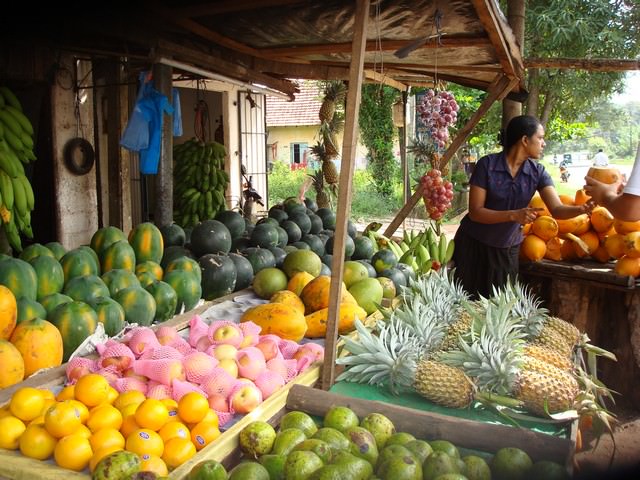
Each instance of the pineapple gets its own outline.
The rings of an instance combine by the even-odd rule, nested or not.
[[[319,118],[322,123],[330,123],[332,120],[336,111],[336,107],[337,103],[343,101],[345,97],[347,89],[345,83],[340,80],[332,80],[323,82],[323,87],[322,94],[323,100],[319,112]]]
[[[337,169],[335,165],[329,158],[327,154],[325,146],[321,143],[318,143],[310,148],[311,153],[319,160],[322,162],[322,171],[324,178],[325,182],[331,186],[338,185],[339,177]]]
[[[414,387],[418,393],[434,403],[452,408],[465,408],[470,405],[474,398],[475,387],[473,383],[461,369],[453,367],[437,361],[429,360],[425,359],[418,363],[415,376]]]
[[[573,376],[550,364],[524,354],[524,333],[522,327],[512,315],[513,304],[504,300],[495,305],[495,297],[487,306],[485,320],[480,333],[472,342],[460,342],[460,350],[442,353],[441,360],[446,364],[460,368],[477,382],[478,388],[484,391],[501,395],[509,395],[520,401],[526,409],[539,415],[546,415],[545,406],[550,413],[571,409],[579,390],[577,382]]]
[[[316,170],[313,175],[309,175],[312,179],[314,189],[316,193],[316,201],[318,208],[331,208],[329,197],[324,188],[324,183],[322,170]]]
[[[523,353],[530,357],[536,358],[552,365],[566,372],[571,372],[574,366],[570,360],[565,356],[540,344],[534,343],[527,343],[524,347]]]

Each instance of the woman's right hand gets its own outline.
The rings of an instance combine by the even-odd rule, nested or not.
[[[543,210],[542,208],[536,208],[526,207],[521,209],[512,211],[512,221],[519,223],[523,225],[533,222],[537,217],[539,212]]]

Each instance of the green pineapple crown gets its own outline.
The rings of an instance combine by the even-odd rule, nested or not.
[[[435,310],[429,305],[424,303],[421,298],[414,296],[409,298],[405,297],[403,303],[397,308],[391,311],[389,318],[389,324],[397,328],[407,328],[411,333],[420,343],[424,354],[428,354],[437,350],[442,343],[445,333],[445,325],[437,320]]]
[[[510,312],[513,307],[513,302],[503,302],[496,304],[490,302],[487,306],[481,325],[479,333],[471,332],[471,338],[466,340],[459,336],[459,349],[441,353],[439,358],[443,363],[460,368],[470,377],[475,379],[479,389],[501,395],[509,395],[517,381],[522,361],[522,349],[524,345],[522,326],[516,322]]]
[[[324,99],[335,102],[342,101],[345,97],[347,92],[347,88],[345,84],[342,80],[329,80],[321,82],[322,95]]]
[[[495,303],[504,301],[509,302],[514,301],[512,314],[523,326],[523,328],[530,340],[537,338],[544,326],[544,323],[548,315],[548,310],[541,307],[541,300],[536,297],[532,290],[517,280],[513,282],[508,281],[504,287],[497,289],[493,287],[493,295],[490,301]]]

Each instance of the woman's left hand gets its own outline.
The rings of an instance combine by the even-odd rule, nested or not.
[[[593,199],[589,199],[587,202],[582,205],[578,206],[581,207],[582,211],[581,213],[585,214],[583,213],[591,214],[592,210],[597,206],[596,202]]]

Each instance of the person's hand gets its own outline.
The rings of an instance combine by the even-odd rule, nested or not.
[[[519,223],[523,225],[533,222],[537,217],[539,212],[544,210],[541,208],[535,208],[527,207],[517,210],[513,210],[513,221]]]
[[[579,206],[581,209],[581,213],[591,214],[592,210],[597,206],[597,204],[593,199],[589,199],[587,202]]]
[[[618,182],[611,184],[606,184],[595,179],[595,178],[587,176],[585,179],[585,184],[583,188],[587,194],[592,197],[592,199],[596,204],[600,204],[604,203],[605,198],[618,194],[622,186],[622,182]]]

